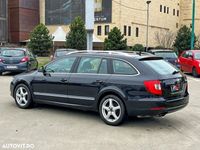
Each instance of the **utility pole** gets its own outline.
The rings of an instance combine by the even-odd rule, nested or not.
[[[195,0],[193,0],[192,13],[192,30],[191,43],[191,50],[195,49],[194,48],[195,40],[195,6],[196,8],[195,4]]]
[[[87,50],[90,51],[93,49],[93,40],[94,24],[94,0],[85,0],[85,21],[87,33]]]
[[[148,51],[149,45],[148,46],[149,42],[148,44],[149,36],[149,6],[151,2],[152,1],[148,1],[146,2],[147,6],[147,25],[146,38],[146,51]]]

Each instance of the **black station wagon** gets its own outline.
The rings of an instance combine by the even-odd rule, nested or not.
[[[98,111],[101,117],[104,122],[110,125],[118,125],[123,122],[124,118],[127,116],[163,116],[168,113],[173,112],[185,107],[188,103],[189,99],[187,78],[182,73],[170,64],[159,57],[147,55],[130,54],[121,52],[107,52],[102,51],[98,52],[95,51],[91,52],[76,52],[51,62],[37,71],[32,72],[15,76],[11,84],[11,93],[15,100],[18,107],[25,109],[31,107],[33,103],[41,103],[76,108],[86,110]]]

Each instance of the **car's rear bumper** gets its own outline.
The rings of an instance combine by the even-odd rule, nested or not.
[[[135,101],[136,100],[128,100],[126,104],[127,112],[129,116],[161,116],[172,112],[177,111],[183,108],[188,105],[189,99],[189,95],[188,95],[184,97],[171,100],[167,100],[163,98],[151,98],[139,100]]]
[[[0,72],[23,72],[28,70],[28,66],[27,63],[13,64],[5,64],[1,63],[0,66]]]

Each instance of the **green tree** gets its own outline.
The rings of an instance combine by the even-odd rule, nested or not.
[[[124,39],[124,35],[122,35],[120,29],[119,29],[116,27],[114,27],[108,35],[108,38],[105,39],[104,44],[104,49],[107,50],[126,50],[127,48],[127,39]]]
[[[85,50],[87,45],[87,35],[85,26],[84,22],[81,17],[76,17],[72,23],[71,23],[70,27],[70,31],[66,37],[66,47],[69,48],[80,50]]]
[[[184,25],[182,28],[180,28],[177,34],[174,44],[175,49],[178,50],[179,54],[180,53],[185,50],[190,50],[191,46],[191,29]],[[195,44],[196,42],[196,35],[195,37]]]
[[[28,43],[28,47],[31,49],[34,54],[41,56],[46,56],[48,55],[50,51],[49,51],[53,46],[53,38],[50,34],[49,36],[49,31],[47,27],[43,24],[38,24],[40,25],[37,25],[31,33],[30,36],[30,42]]]
[[[141,52],[145,51],[145,47],[141,44],[135,44],[132,48],[133,51],[143,51]]]

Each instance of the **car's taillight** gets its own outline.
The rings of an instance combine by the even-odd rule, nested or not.
[[[162,95],[162,91],[161,82],[158,80],[151,80],[149,81],[144,81],[144,84],[148,92],[155,95]]]
[[[22,58],[20,62],[23,63],[24,62],[28,62],[29,61],[29,57],[25,56],[27,57]]]
[[[3,59],[0,58],[0,62],[3,62]]]
[[[178,59],[177,58],[176,63],[180,63],[180,60]]]

